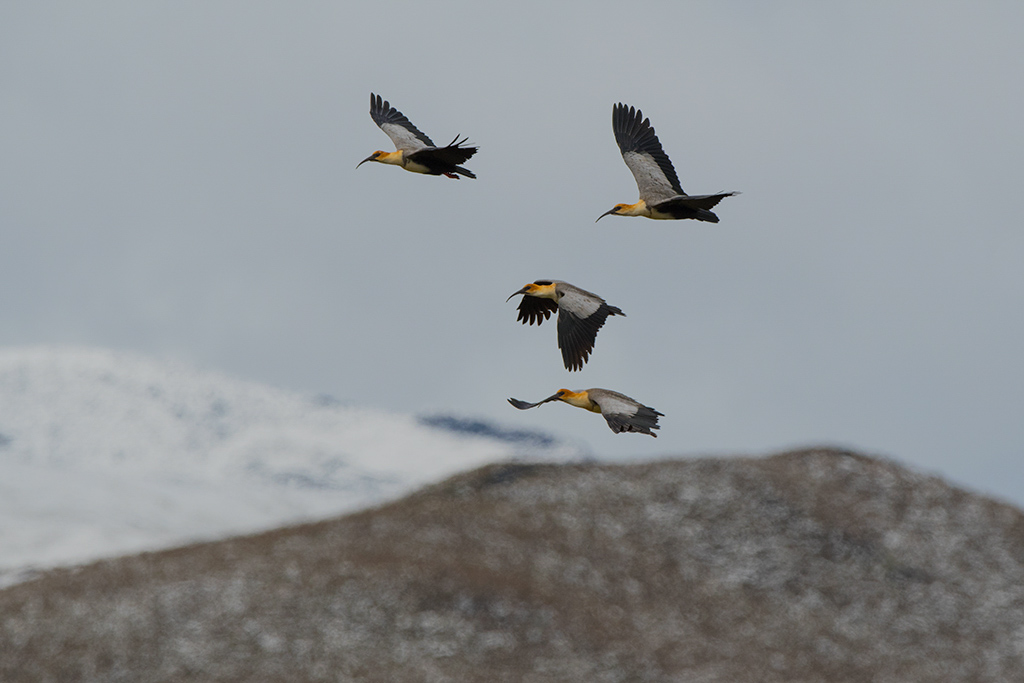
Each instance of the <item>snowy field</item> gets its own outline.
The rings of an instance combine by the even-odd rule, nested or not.
[[[308,397],[169,362],[105,350],[47,347],[0,350],[0,583],[11,583],[31,569],[67,564],[262,529],[354,510],[404,493],[423,484],[484,463],[511,458],[568,459],[582,456],[579,448],[536,434],[507,433],[496,427],[480,434],[433,426],[413,416],[345,405],[327,397]]]

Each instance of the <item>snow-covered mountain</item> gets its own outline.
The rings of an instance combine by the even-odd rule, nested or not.
[[[579,449],[541,434],[504,430],[499,426],[444,416],[424,419],[309,397],[188,367],[126,353],[80,348],[31,347],[0,350],[0,579],[7,583],[28,567],[45,567],[228,535],[348,511],[396,496],[423,484],[487,462],[518,457],[561,459],[581,456]]]

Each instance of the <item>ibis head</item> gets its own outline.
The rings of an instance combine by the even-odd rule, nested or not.
[[[556,282],[544,280],[540,280],[533,283],[529,283],[519,290],[510,295],[506,301],[517,295],[522,294],[529,296],[544,298],[557,299],[556,290]]]
[[[593,412],[601,412],[600,407],[590,399],[589,392],[585,390],[577,392],[562,388],[554,395],[556,399],[577,407]]]
[[[372,154],[358,164],[356,168],[367,162],[375,162],[401,166],[403,154],[400,150],[393,152],[386,152],[381,150],[377,150]]]
[[[610,210],[598,217],[595,222],[608,215],[635,216],[650,215],[645,201],[641,200],[635,204],[617,204]]]

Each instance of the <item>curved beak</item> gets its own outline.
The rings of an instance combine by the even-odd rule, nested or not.
[[[356,167],[357,168],[363,164],[374,159],[374,155],[371,155],[359,163]]]
[[[616,208],[614,208],[599,216],[595,221],[595,223],[605,216],[614,214],[616,212]]]
[[[528,287],[525,286],[519,290],[511,295],[506,299],[506,303],[507,302],[513,297],[520,294],[525,294],[526,290],[527,292]]]
[[[558,395],[557,393],[541,401],[534,403],[530,403],[512,398],[507,399],[509,403],[518,409],[523,410],[533,408],[547,402],[558,400]]]

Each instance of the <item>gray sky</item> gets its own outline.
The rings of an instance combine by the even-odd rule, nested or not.
[[[1019,198],[1024,154],[1024,5],[1017,3],[505,3],[296,3],[204,2],[0,4],[0,344],[96,345],[175,357],[274,385],[405,412],[450,412],[558,432],[612,458],[768,451],[824,441],[888,456],[1024,503],[1024,231]],[[718,205],[719,225],[596,216],[638,194],[611,135],[611,107],[620,100],[649,115],[688,192],[743,191]],[[538,277],[563,279],[602,295],[629,316],[609,320],[584,371],[570,374],[562,368],[553,325],[522,327],[507,296]],[[465,134],[482,149],[467,165],[480,179],[454,182],[358,161],[392,144],[368,117],[368,93],[379,92],[438,143]],[[519,413],[505,399],[539,400],[562,387],[617,389],[664,412],[660,439],[612,434],[599,417],[561,404]]]

